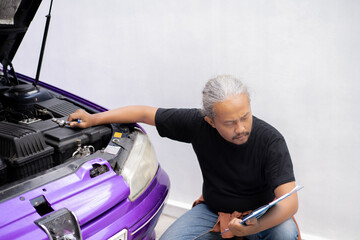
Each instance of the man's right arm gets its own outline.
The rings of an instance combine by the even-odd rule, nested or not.
[[[149,106],[128,106],[94,114],[90,114],[85,111],[80,109],[73,113],[69,115],[68,120],[70,122],[70,126],[85,128],[89,127],[103,124],[118,123],[134,123],[139,122],[144,123],[155,126],[155,118],[156,112],[158,108]],[[82,119],[80,123],[77,122],[78,119]]]

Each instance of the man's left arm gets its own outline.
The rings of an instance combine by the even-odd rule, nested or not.
[[[298,200],[297,193],[295,193],[281,201],[274,206],[270,208],[264,216],[259,219],[254,218],[250,219],[246,223],[247,225],[245,226],[241,224],[241,219],[236,218],[230,221],[229,226],[230,231],[236,236],[245,236],[252,235],[278,225],[285,221],[291,217],[297,212],[298,206]],[[291,191],[295,186],[295,181],[279,185],[274,191],[276,198],[278,198]]]

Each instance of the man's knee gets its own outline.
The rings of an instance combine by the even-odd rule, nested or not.
[[[298,233],[296,225],[292,218],[289,219],[276,227],[274,227],[273,236],[270,238],[268,239],[285,240],[296,240],[298,237]]]
[[[292,218],[291,218],[279,225],[264,231],[257,235],[261,238],[259,239],[274,240],[296,240],[298,237],[298,233],[296,225]]]
[[[217,220],[217,214],[213,212],[204,204],[199,204],[187,212],[173,223],[165,232],[160,239],[169,240],[183,240],[194,239],[201,235],[201,239],[212,239],[214,238],[209,238],[211,234],[208,236],[203,235],[208,233],[210,229],[214,226]]]

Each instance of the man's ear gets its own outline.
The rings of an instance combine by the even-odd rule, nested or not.
[[[210,124],[213,128],[216,128],[214,123],[212,119],[210,117],[206,116],[205,115],[204,120]]]

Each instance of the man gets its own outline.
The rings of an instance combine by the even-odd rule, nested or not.
[[[259,219],[254,218],[247,221],[245,225],[240,224],[241,220],[232,216],[242,216],[246,213],[268,203],[292,190],[295,186],[295,179],[290,155],[283,137],[277,130],[268,124],[252,115],[249,95],[243,83],[232,76],[224,75],[209,80],[203,91],[203,109],[165,109],[146,106],[129,106],[91,115],[81,110],[70,115],[68,120],[82,119],[82,123],[72,122],[71,126],[84,127],[110,123],[127,123],[140,122],[156,126],[160,135],[178,141],[191,143],[199,161],[203,177],[203,194],[200,202],[176,221],[164,234],[160,239],[216,239],[246,236],[247,239],[297,239],[298,235],[296,224],[291,217],[297,212],[298,204],[297,194],[293,194],[270,209],[264,216]],[[219,232],[209,232],[214,226],[219,224],[220,228],[213,228]],[[231,229],[227,234],[219,235],[226,228]]]

